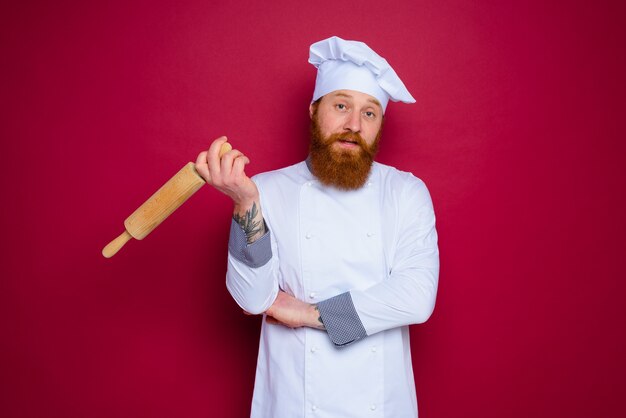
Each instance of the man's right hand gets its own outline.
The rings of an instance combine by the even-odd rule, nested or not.
[[[230,197],[234,203],[233,218],[241,227],[245,233],[248,245],[252,243],[265,234],[266,230],[261,209],[258,189],[256,185],[245,173],[244,168],[250,161],[243,153],[234,149],[226,153],[220,158],[219,153],[223,144],[228,140],[224,136],[215,140],[208,150],[199,154],[195,165],[198,172],[206,182]]]
[[[235,205],[236,211],[246,210],[250,208],[254,203],[259,201],[259,195],[257,187],[254,183],[245,173],[244,168],[250,161],[242,152],[234,149],[226,153],[220,158],[219,154],[221,147],[228,140],[224,135],[214,141],[208,150],[200,153],[197,158],[195,165],[197,171],[205,180],[209,184],[230,197],[234,201]]]

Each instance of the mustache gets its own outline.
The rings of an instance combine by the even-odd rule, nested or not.
[[[350,132],[348,133],[339,133],[331,134],[327,139],[326,144],[330,145],[331,144],[338,141],[346,141],[355,143],[362,148],[368,148],[366,143],[358,132]]]

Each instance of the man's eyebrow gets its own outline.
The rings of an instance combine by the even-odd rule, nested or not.
[[[353,96],[346,93],[334,93],[335,98],[336,97],[340,97],[353,98]],[[378,106],[382,109],[382,106],[378,100],[374,98],[368,98],[367,100],[372,103]]]
[[[369,98],[368,101],[378,106],[382,109],[382,106],[378,100],[374,98]]]

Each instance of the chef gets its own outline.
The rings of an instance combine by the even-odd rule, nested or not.
[[[219,158],[219,151],[226,138],[219,138],[196,160],[196,167],[207,182],[234,199],[234,212],[230,235],[226,285],[233,298],[246,313],[263,315],[251,416],[257,418],[326,417],[418,417],[408,325],[426,322],[434,309],[438,280],[439,262],[433,205],[425,183],[411,174],[373,161],[380,142],[385,110],[390,100],[411,103],[415,101],[389,63],[364,43],[334,37],[311,44],[309,61],[318,71],[310,109],[311,137],[309,157],[301,163],[248,178],[244,170],[249,158],[236,149]]]

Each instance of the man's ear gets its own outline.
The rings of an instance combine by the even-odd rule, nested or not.
[[[314,106],[312,102],[309,107],[309,112],[311,120],[313,117],[314,110]]]

